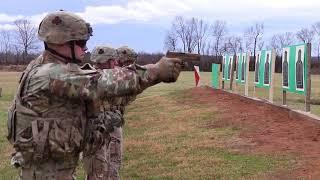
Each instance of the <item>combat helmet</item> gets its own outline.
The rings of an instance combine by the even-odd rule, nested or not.
[[[91,28],[89,23],[88,23],[79,16],[73,13],[68,12],[64,11],[56,11],[58,12],[49,13],[42,21],[39,26],[38,33],[38,35],[39,39],[47,43],[58,44],[63,44],[67,42],[72,41],[82,40],[87,41],[92,35],[92,28]]]
[[[131,48],[130,48],[127,46],[123,46],[118,48],[117,49],[118,63],[121,66],[126,66],[132,64],[136,62],[138,56],[136,52]]]
[[[92,51],[90,59],[91,62],[98,64],[102,64],[106,63],[111,60],[116,60],[117,54],[115,49],[111,47],[107,46],[96,46]]]
[[[57,12],[49,13],[41,22],[39,26],[38,33],[38,38],[44,42],[45,50],[46,50],[56,55],[68,60],[73,63],[80,63],[82,60],[76,59],[75,50],[75,44],[82,48],[86,48],[86,43],[92,35],[92,29],[88,23],[79,16],[73,13],[68,12],[64,11],[59,11]],[[68,42],[71,52],[72,58],[67,57],[56,51],[48,46],[48,44],[64,44]]]

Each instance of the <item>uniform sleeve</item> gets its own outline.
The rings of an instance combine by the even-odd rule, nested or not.
[[[93,99],[109,98],[121,96],[127,96],[136,95],[140,93],[145,89],[149,87],[158,83],[157,78],[153,77],[148,68],[141,67],[137,68],[132,66],[130,67],[110,69],[106,69],[99,71],[87,71],[81,70],[72,72],[65,68],[59,66],[62,65],[52,65],[52,67],[47,68],[43,76],[40,69],[38,78],[40,78],[39,82],[43,81],[42,84],[42,89],[47,89],[49,93],[55,95],[68,98],[73,98],[77,99],[79,98],[88,99],[95,100]]]

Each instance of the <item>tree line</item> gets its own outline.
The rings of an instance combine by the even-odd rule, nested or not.
[[[312,50],[313,58],[312,67],[318,67],[318,62],[320,62],[320,22],[317,22],[306,28],[302,28],[296,32],[281,32],[273,35],[268,40],[264,36],[264,31],[265,27],[263,22],[257,22],[245,28],[242,34],[237,34],[231,33],[227,22],[223,20],[215,20],[212,24],[202,19],[192,17],[188,19],[182,16],[178,16],[173,19],[170,29],[167,32],[164,38],[164,50],[180,52],[196,53],[202,55],[201,61],[192,63],[189,70],[192,70],[192,64],[200,65],[200,69],[207,71],[211,71],[211,63],[221,63],[222,54],[234,54],[238,52],[245,52],[250,51],[252,58],[250,62],[250,70],[254,70],[254,60],[256,52],[263,49],[275,49],[278,57],[276,63],[276,72],[281,72],[281,56],[282,48],[289,45],[301,43],[312,43]],[[16,29],[9,31],[4,30],[0,31],[0,64],[27,64],[40,53],[40,42],[37,38],[37,29],[29,20],[21,19],[14,22]],[[164,54],[158,53],[148,53],[140,52],[138,62],[144,64],[156,62]]]
[[[201,19],[192,17],[193,18],[187,18],[180,16],[174,18],[171,24],[171,28],[167,31],[164,42],[164,49],[166,50],[183,52],[196,53],[203,55],[213,56],[217,57],[226,54],[234,54],[238,52],[245,52],[250,51],[252,56],[255,57],[256,51],[259,51],[263,49],[275,49],[278,56],[282,52],[282,48],[286,46],[301,43],[312,43],[313,47],[313,55],[319,57],[320,51],[320,22],[317,22],[306,28],[302,28],[296,32],[281,32],[273,35],[267,39],[264,36],[264,31],[265,27],[263,22],[257,22],[245,28],[242,34],[238,34],[230,33],[227,22],[223,20],[216,20],[211,24]]]
[[[37,37],[37,29],[29,20],[25,19],[22,19],[14,21],[15,30],[4,30],[0,31],[0,64],[26,64],[28,63],[39,54],[40,42]]]

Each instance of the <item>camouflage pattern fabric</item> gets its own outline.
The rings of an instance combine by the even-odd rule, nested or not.
[[[72,160],[70,160],[70,164],[69,165],[64,162],[63,165],[60,165],[61,162],[58,162],[54,160],[51,159],[39,165],[35,163],[31,164],[27,167],[22,167],[19,175],[19,179],[22,180],[76,180],[76,178],[74,175],[75,171],[74,164],[77,162],[72,162]]]
[[[113,132],[110,133],[110,142],[106,153],[108,158],[107,170],[108,174],[108,179],[113,179],[117,180],[120,179],[120,170],[122,161],[123,145],[123,138],[122,127],[116,127]]]
[[[66,179],[70,179],[77,165],[79,154],[83,149],[84,137],[87,121],[86,101],[95,101],[100,99],[134,95],[140,93],[146,88],[159,82],[156,76],[152,76],[151,69],[144,68],[136,69],[132,67],[109,69],[105,69],[100,71],[92,70],[81,70],[78,65],[69,63],[65,64],[65,60],[57,56],[45,51],[34,66],[26,73],[24,73],[24,81],[20,83],[21,90],[17,95],[21,101],[14,101],[13,107],[9,115],[8,123],[11,127],[8,133],[12,135],[12,140],[15,150],[21,153],[24,164],[21,164],[22,174],[28,174],[33,175],[38,173],[47,176],[47,174],[58,177],[63,173]],[[22,175],[23,178],[32,179],[30,175]],[[58,166],[59,164],[59,168],[53,168]]]
[[[107,150],[103,153],[99,150],[92,154],[87,156],[88,152],[84,153],[86,157],[84,163],[86,167],[92,167],[86,170],[87,174],[87,179],[98,179],[97,177],[102,177],[99,170],[103,169],[106,170],[102,175],[107,177],[105,179],[120,179],[120,175],[119,173],[121,165],[122,157],[122,135],[123,115],[125,110],[125,106],[135,99],[135,95],[130,96],[112,97],[110,98],[102,99],[95,105],[90,107],[95,107],[90,110],[94,114],[98,113],[103,114],[107,112],[112,112],[117,111],[121,112],[122,120],[121,126],[114,126],[113,131],[109,133],[108,140],[105,140],[106,143],[103,148],[103,149]],[[108,61],[116,59],[119,65],[123,65],[124,61],[126,65],[131,65],[130,68],[135,69],[135,62],[137,56],[132,56],[136,54],[133,50],[125,46],[117,49],[117,57],[114,56],[115,49],[107,46],[96,46],[91,55],[91,61],[94,63],[102,63],[103,65],[96,66],[97,68],[104,67],[108,69],[115,68]],[[102,154],[105,155],[104,160],[105,164],[101,163],[101,159],[103,157]],[[91,163],[96,161],[100,163],[96,163],[91,165]]]
[[[90,60],[92,63],[106,63],[110,60],[115,59],[117,58],[117,54],[116,49],[113,48],[108,46],[96,46],[92,51],[91,55]],[[109,69],[111,68],[107,68],[105,69]]]
[[[82,18],[75,14],[63,11],[59,11],[57,12],[51,13],[46,16],[42,21],[39,26],[38,36],[40,40],[47,43],[58,44],[63,44],[70,41],[79,40],[88,40],[92,34],[92,29],[90,26],[90,24],[85,22]]]
[[[108,173],[107,175],[108,169],[108,161],[106,152],[107,148],[107,144],[105,144],[100,148],[93,154],[85,156],[84,157],[83,161],[84,169],[87,175],[86,178],[88,180],[107,180],[108,178]]]
[[[137,54],[133,49],[128,47],[129,46],[124,46],[120,47],[116,49],[117,53],[117,60],[120,67],[127,66],[135,63],[137,59],[138,55]]]
[[[108,164],[108,179],[119,180],[120,178],[120,170],[122,162],[123,146],[123,137],[122,126],[120,127],[115,127],[113,132],[110,133],[110,142],[107,150]],[[137,65],[135,63],[137,59],[137,55],[134,50],[126,46],[124,46],[117,49],[118,57],[117,59],[118,65],[123,67],[126,66],[130,66],[136,68]],[[108,103],[104,103],[104,108],[107,109],[109,103],[109,107],[111,111],[116,110],[120,110],[123,116],[125,112],[125,108],[128,104],[136,99],[136,95],[131,95],[133,96],[124,96],[120,97],[108,98]]]

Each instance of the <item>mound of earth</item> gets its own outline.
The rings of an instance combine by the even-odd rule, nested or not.
[[[287,154],[294,155],[297,160],[293,170],[289,172],[281,172],[277,175],[273,175],[272,178],[288,179],[300,177],[311,179],[320,179],[320,122],[312,121],[301,116],[294,116],[290,115],[290,110],[271,105],[260,101],[256,101],[245,97],[220,90],[216,90],[209,87],[202,87],[200,88],[194,88],[190,90],[194,103],[203,103],[212,105],[217,115],[216,120],[206,125],[206,128],[213,128],[225,126],[235,126],[242,127],[239,137],[231,143],[228,143],[231,149],[244,152],[254,153],[277,154]]]

